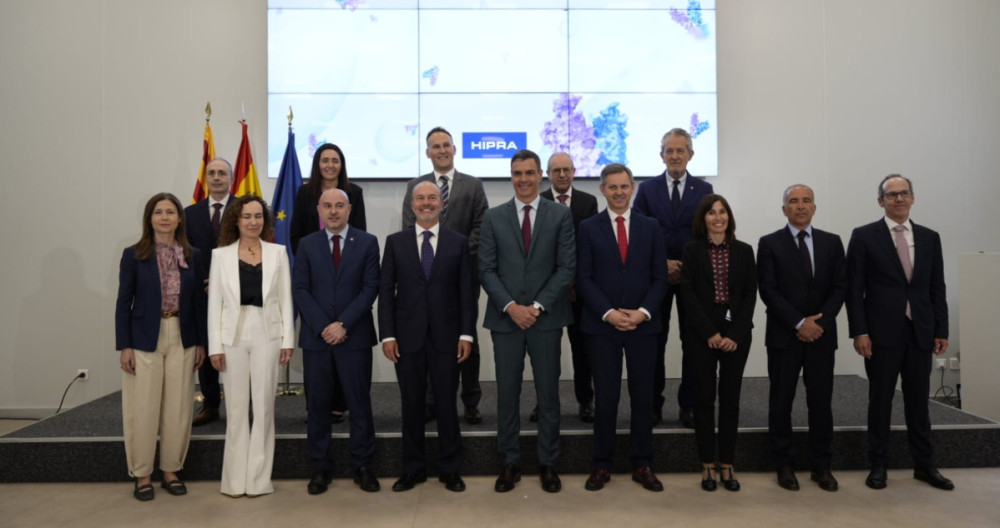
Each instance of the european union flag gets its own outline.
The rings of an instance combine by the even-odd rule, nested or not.
[[[274,239],[275,243],[284,244],[289,255],[290,264],[294,262],[294,256],[291,249],[290,240],[290,228],[295,199],[298,191],[302,184],[302,177],[295,149],[294,132],[289,128],[288,142],[279,174],[274,196],[271,205],[275,220],[275,226]]]

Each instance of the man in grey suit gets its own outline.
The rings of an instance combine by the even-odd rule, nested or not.
[[[408,182],[402,206],[402,229],[413,227],[415,223],[415,214],[411,206],[413,190],[416,185],[425,181],[436,183],[441,190],[442,209],[440,219],[442,225],[467,237],[472,260],[475,266],[482,222],[489,205],[481,181],[474,177],[457,171],[454,166],[455,146],[449,132],[441,127],[434,127],[426,136],[427,145],[426,154],[433,164],[433,171]],[[460,365],[461,389],[461,398],[465,408],[464,419],[469,424],[480,424],[482,420],[478,407],[482,394],[479,381],[480,369],[480,357],[478,339],[475,335],[469,359]],[[428,393],[425,415],[428,422],[436,416],[433,393]],[[473,288],[478,310],[479,285],[477,280]],[[479,277],[474,269],[473,277]],[[477,312],[473,317],[478,318]]]
[[[496,492],[509,492],[520,479],[520,423],[519,402],[526,351],[531,360],[539,410],[537,450],[542,488],[548,492],[558,492],[562,487],[555,466],[559,453],[559,430],[560,408],[558,386],[560,371],[560,345],[562,328],[573,322],[568,292],[576,267],[575,237],[570,209],[551,201],[541,199],[539,191],[542,174],[539,156],[528,149],[515,153],[511,160],[511,177],[516,197],[488,211],[483,221],[479,249],[480,279],[489,299],[483,325],[492,332],[498,392],[498,450],[504,458],[504,466],[495,484]]]

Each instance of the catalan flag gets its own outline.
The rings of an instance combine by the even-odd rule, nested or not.
[[[216,157],[214,141],[212,131],[210,125],[206,122],[203,141],[203,150],[202,161],[198,176],[192,197],[192,204],[208,197],[208,190],[205,179],[206,164]]]
[[[231,192],[234,196],[239,197],[244,195],[251,194],[262,197],[261,189],[255,168],[253,163],[247,131],[248,126],[245,121],[241,121],[242,131],[242,138],[234,169],[233,180]]]
[[[291,249],[290,235],[291,219],[295,201],[298,191],[302,184],[302,177],[297,155],[295,149],[295,142],[294,133],[289,127],[288,141],[278,178],[274,196],[271,204],[275,220],[274,242],[285,245],[288,253],[290,262],[294,262],[294,256]]]

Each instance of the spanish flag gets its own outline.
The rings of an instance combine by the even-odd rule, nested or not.
[[[213,135],[209,124],[206,122],[203,141],[203,153],[201,166],[192,197],[192,204],[208,197],[208,190],[205,178],[206,164],[216,157]]]
[[[255,168],[253,163],[247,131],[247,125],[245,121],[241,121],[242,129],[242,138],[234,169],[234,178],[231,189],[231,193],[236,197],[251,194],[262,197],[261,189]]]

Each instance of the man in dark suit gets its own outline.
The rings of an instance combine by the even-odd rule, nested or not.
[[[597,398],[594,432],[594,468],[585,485],[586,490],[599,491],[610,478],[614,449],[617,442],[617,413],[621,387],[623,349],[628,370],[629,399],[631,406],[632,479],[652,491],[662,491],[663,487],[652,470],[653,442],[652,430],[654,378],[657,339],[663,321],[659,308],[667,288],[666,249],[657,222],[632,211],[630,205],[635,183],[631,171],[623,165],[611,164],[602,169],[600,189],[607,201],[608,209],[580,224],[578,240],[578,269],[577,290],[585,306],[579,323],[587,335]]]
[[[187,228],[187,237],[191,245],[199,249],[203,257],[206,276],[210,268],[212,252],[217,246],[219,228],[225,208],[234,198],[229,192],[232,181],[232,170],[228,161],[217,157],[207,163],[205,169],[205,180],[208,188],[209,196],[185,208],[185,217]],[[196,427],[218,420],[221,395],[219,374],[207,360],[198,370],[199,385],[203,396],[202,406],[192,420],[192,425]]]
[[[545,491],[556,492],[561,489],[561,482],[555,468],[559,453],[559,405],[560,347],[562,328],[573,321],[567,289],[575,276],[576,258],[572,217],[570,209],[540,198],[539,190],[542,174],[539,157],[533,151],[521,150],[511,158],[511,179],[516,193],[513,199],[488,211],[483,221],[479,252],[480,279],[489,298],[484,324],[492,333],[498,392],[498,449],[505,463],[495,485],[497,492],[509,492],[520,479],[520,422],[519,407],[525,352],[530,356],[539,408],[537,448],[542,486]]]
[[[379,258],[378,243],[375,236],[347,225],[351,207],[346,193],[338,189],[329,189],[321,195],[317,209],[327,228],[302,238],[297,251],[292,278],[293,295],[302,319],[299,345],[302,349],[308,420],[308,455],[314,465],[314,473],[307,487],[310,494],[324,493],[332,478],[333,462],[328,458],[332,418],[331,410],[333,388],[338,382],[342,385],[350,410],[350,456],[355,481],[364,491],[377,492],[380,486],[369,465],[376,444],[371,403],[372,356],[371,349],[377,342],[372,310],[379,286]]]
[[[406,229],[415,225],[416,216],[411,206],[413,188],[418,184],[425,181],[438,184],[441,191],[442,205],[440,221],[443,226],[467,237],[474,267],[477,265],[477,255],[481,226],[488,204],[482,183],[477,178],[457,171],[454,166],[455,145],[449,132],[442,127],[435,127],[426,136],[427,145],[426,156],[432,161],[433,171],[408,182],[402,208],[402,228]],[[472,351],[468,359],[459,366],[462,387],[461,396],[465,409],[464,418],[468,424],[479,424],[482,420],[478,407],[482,393],[479,381],[480,371],[480,357],[477,333],[473,333]],[[429,422],[436,415],[433,393],[428,393],[427,400],[426,418]],[[479,295],[478,272],[474,269],[473,274],[475,299],[474,318],[478,320],[478,303]]]
[[[597,214],[597,198],[572,186],[576,168],[568,154],[561,152],[552,155],[549,159],[546,173],[551,183],[551,187],[541,193],[542,198],[570,207],[573,219],[574,231],[578,234],[580,222]],[[571,284],[570,297],[575,322],[568,325],[566,331],[569,338],[574,372],[574,385],[575,395],[579,406],[578,415],[581,421],[589,423],[594,421],[593,390],[589,356],[587,352],[587,341],[578,327],[583,303],[578,298],[576,288]],[[538,422],[538,409],[536,405],[530,416],[530,421]]]
[[[439,221],[441,207],[440,190],[434,182],[420,182],[412,191],[412,209],[416,215],[416,225],[389,236],[386,241],[380,276],[379,326],[383,353],[394,364],[401,391],[403,428],[402,433],[404,474],[393,485],[393,491],[407,491],[427,478],[425,447],[424,397],[427,393],[429,376],[432,392],[437,395],[437,414],[439,453],[439,479],[449,490],[459,492],[466,489],[459,472],[463,453],[456,406],[459,365],[469,357],[476,328],[473,286],[473,267],[466,237],[442,226]]]
[[[692,176],[687,170],[688,162],[693,158],[692,138],[688,132],[680,128],[673,128],[662,137],[660,156],[666,166],[665,173],[641,183],[638,188],[633,206],[634,210],[659,222],[667,250],[667,265],[670,284],[662,306],[663,326],[658,343],[658,354],[655,369],[656,382],[654,408],[654,425],[662,420],[662,410],[665,400],[663,393],[665,386],[665,354],[668,338],[670,314],[674,298],[679,296],[683,247],[692,237],[693,214],[702,197],[713,192],[713,186]],[[693,428],[693,411],[695,400],[693,366],[685,353],[682,357],[681,383],[678,390],[679,420],[684,427]],[[679,336],[684,340],[686,313],[684,304],[677,302]]]
[[[758,245],[757,271],[760,296],[767,307],[766,344],[770,385],[769,410],[769,434],[771,453],[779,485],[785,489],[798,490],[799,486],[793,467],[791,412],[800,372],[803,373],[808,409],[811,477],[823,490],[836,491],[839,484],[831,472],[831,442],[833,434],[832,398],[835,352],[838,345],[836,318],[843,304],[847,286],[846,266],[843,245],[839,236],[814,228],[811,223],[816,207],[812,188],[797,183],[784,190],[782,211],[788,220],[787,226],[761,238]]]
[[[885,217],[854,230],[848,248],[848,291],[846,301],[850,334],[854,338],[854,349],[865,358],[865,367],[869,382],[868,433],[871,470],[865,484],[872,489],[881,489],[887,486],[886,467],[889,461],[891,405],[897,381],[901,376],[909,447],[914,463],[914,477],[940,489],[953,490],[955,485],[937,470],[935,453],[930,440],[930,424],[928,400],[932,353],[940,356],[947,351],[949,325],[941,241],[938,232],[911,222],[909,215],[914,199],[912,183],[897,173],[883,178],[878,190],[878,202],[885,212]]]

